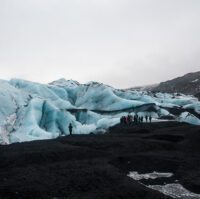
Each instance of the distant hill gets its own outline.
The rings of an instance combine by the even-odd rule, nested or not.
[[[159,84],[152,84],[150,85],[140,86],[132,87],[124,90],[131,90],[144,91],[150,91],[157,87]]]
[[[195,98],[196,96],[200,101],[200,93],[196,93],[198,94],[195,94]]]
[[[162,82],[157,86],[151,89],[153,91],[157,91],[155,92],[161,91],[159,92],[178,93],[189,94],[194,95],[200,99],[200,70],[199,72],[189,73],[185,75],[165,82]]]

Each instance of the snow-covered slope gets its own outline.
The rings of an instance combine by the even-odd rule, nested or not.
[[[129,113],[133,115],[136,113],[139,115],[150,115],[156,119],[166,117],[177,118],[177,120],[196,124],[200,124],[192,119],[188,119],[188,115],[183,112],[189,112],[198,120],[200,109],[200,103],[196,97],[177,94],[155,93],[145,91],[129,90],[123,90],[115,89],[109,86],[96,82],[90,82],[86,84],[81,84],[76,81],[61,79],[48,84],[41,84],[19,79],[13,79],[9,81],[0,80],[0,143],[9,143],[34,140],[39,139],[49,139],[69,134],[69,123],[73,124],[73,133],[86,133],[103,131],[110,126],[117,124],[120,120],[120,117]]]

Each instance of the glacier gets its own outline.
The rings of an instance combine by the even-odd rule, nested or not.
[[[20,79],[11,79],[10,81],[0,80],[0,143],[5,144],[44,139],[50,139],[69,134],[68,124],[72,122],[74,134],[83,134],[104,132],[110,127],[120,122],[120,117],[124,115],[130,114],[134,116],[136,113],[140,116],[151,115],[155,121],[163,120],[163,118],[168,117],[172,118],[177,121],[200,125],[200,102],[193,96],[176,93],[172,94],[164,93],[156,93],[148,91],[140,91],[129,89],[116,89],[110,86],[96,82],[89,82],[81,85],[78,81],[61,79],[47,84],[43,84]]]

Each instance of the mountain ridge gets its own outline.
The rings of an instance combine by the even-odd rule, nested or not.
[[[162,92],[175,93],[175,92],[192,95],[199,95],[200,93],[200,71],[195,72],[189,73],[188,73],[184,75],[161,83],[157,86],[150,90],[153,91],[158,92]]]

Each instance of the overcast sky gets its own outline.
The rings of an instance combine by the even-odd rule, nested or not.
[[[189,72],[200,70],[200,0],[0,0],[0,79],[20,78],[34,81],[47,83],[60,78],[73,79],[83,83],[93,80],[105,83],[120,88],[150,84],[171,79]]]

